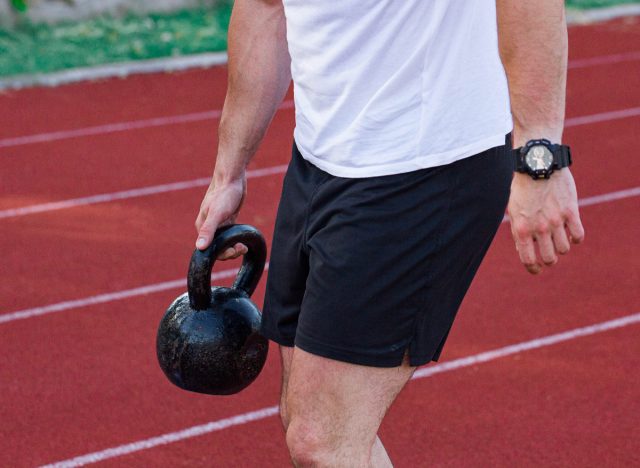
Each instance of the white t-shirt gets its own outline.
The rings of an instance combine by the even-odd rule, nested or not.
[[[324,171],[339,177],[366,177],[407,172],[449,163],[502,144],[512,126],[506,77],[498,53],[496,9],[495,0],[284,0],[296,109],[295,140],[303,157]]]

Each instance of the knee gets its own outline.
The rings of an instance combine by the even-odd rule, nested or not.
[[[333,466],[334,456],[335,451],[327,434],[319,425],[294,419],[288,423],[286,431],[286,442],[293,462],[296,467],[327,466]]]

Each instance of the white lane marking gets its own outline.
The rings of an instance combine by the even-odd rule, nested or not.
[[[106,134],[126,131],[145,128],[149,128],[169,125],[215,119],[219,118],[221,114],[220,110],[208,111],[146,119],[120,122],[68,130],[64,130],[58,131],[7,138],[0,140],[0,148],[26,145],[31,144],[55,141],[65,139]]]
[[[68,301],[7,313],[0,315],[0,324],[10,322],[15,320],[24,319],[56,312],[73,309],[89,305],[107,302],[150,293],[176,288],[185,284],[183,280],[175,280],[116,292],[103,294],[75,300]],[[640,196],[640,187],[633,188],[590,197],[579,200],[579,206],[589,206],[618,200],[633,197]],[[234,270],[225,270],[225,271],[213,274],[212,279],[220,278],[224,278],[235,274]],[[506,214],[502,220],[503,224],[510,218]],[[269,268],[267,263],[265,269]]]
[[[76,467],[99,462],[108,459],[113,458],[167,444],[225,429],[231,427],[246,424],[253,421],[257,421],[278,414],[279,410],[278,406],[272,406],[258,410],[192,427],[182,430],[104,450],[77,457],[72,459],[46,465],[46,468]]]
[[[566,119],[565,124],[565,128],[589,124],[623,119],[627,118],[640,116],[640,107],[635,107],[626,109],[619,110],[600,113],[584,116],[575,117]]]
[[[65,139],[99,135],[148,128],[209,120],[214,120],[220,118],[222,111],[220,110],[207,111],[145,119],[119,122],[68,130],[65,130],[0,139],[0,148],[20,146],[38,143],[50,142]],[[279,110],[288,109],[293,108],[293,101],[285,101],[280,105]]]
[[[92,296],[80,299],[67,301],[13,312],[0,315],[0,324],[18,320],[31,318],[48,314],[104,303],[120,300],[132,297],[180,288],[186,288],[186,279],[179,279],[181,280],[168,281],[135,288]],[[230,269],[212,273],[212,280],[214,280],[232,277],[238,272],[233,269]]]
[[[609,202],[622,199],[640,196],[640,187],[635,187],[629,189],[588,197],[579,200],[578,204],[582,207],[589,206],[602,203]]]
[[[568,66],[569,69],[577,69],[603,65],[634,61],[640,60],[640,51],[622,53],[592,57],[590,58],[576,59],[569,61]]]
[[[58,462],[46,465],[45,468],[70,468],[103,461],[109,459],[199,436],[255,421],[261,420],[278,414],[278,406],[271,406],[262,409],[215,421],[131,443],[125,444]],[[628,326],[640,322],[640,312],[623,317],[523,342],[438,364],[424,367],[415,372],[411,380],[426,378],[442,373],[476,365],[523,352],[549,346],[574,339]]]
[[[0,219],[16,217],[82,206],[99,203],[104,203],[121,200],[189,189],[209,185],[211,178],[200,178],[187,181],[178,182],[145,187],[78,198],[40,204],[28,205],[23,207],[0,210]],[[287,165],[274,166],[259,169],[247,170],[247,178],[254,178],[268,176],[286,172]]]
[[[634,314],[588,326],[578,328],[564,332],[543,337],[466,357],[429,367],[428,366],[417,370],[414,374],[413,379],[418,379],[428,377],[432,375],[453,370],[486,362],[518,353],[548,346],[580,337],[591,335],[618,328],[620,328],[640,322],[640,313]]]

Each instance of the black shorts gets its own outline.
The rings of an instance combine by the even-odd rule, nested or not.
[[[411,365],[417,366],[438,359],[461,302],[502,220],[509,195],[513,166],[506,144],[450,164],[401,174],[366,178],[343,178],[330,175],[305,160],[294,145],[293,156],[285,178],[274,233],[263,315],[262,334],[283,346],[296,346],[315,355],[356,364],[380,367],[399,367],[407,351]]]

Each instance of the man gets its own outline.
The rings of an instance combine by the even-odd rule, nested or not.
[[[246,190],[245,167],[255,152],[293,77],[296,111],[293,158],[286,177],[276,223],[263,318],[263,334],[280,344],[283,376],[280,411],[292,460],[296,466],[392,466],[377,432],[385,413],[416,367],[438,358],[464,295],[500,223],[507,203],[513,236],[520,259],[530,273],[539,273],[584,238],[567,147],[560,146],[564,119],[567,45],[563,0],[434,1],[418,0],[236,0],[229,30],[229,84],[219,130],[219,146],[214,174],[197,219],[197,248],[206,248],[218,226],[234,222]],[[221,258],[233,258],[247,251],[240,243],[222,254]]]

